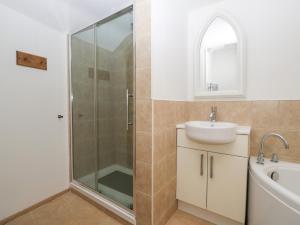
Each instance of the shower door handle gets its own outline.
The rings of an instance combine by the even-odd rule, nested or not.
[[[126,90],[126,129],[128,130],[129,127],[128,126],[129,118],[128,120],[129,114],[129,93],[127,88]]]
[[[129,127],[127,126],[132,125],[134,124],[131,122],[129,122],[129,97],[133,98],[133,96],[131,93],[130,95],[128,89],[126,89],[126,129],[128,130]]]
[[[129,97],[133,97],[133,95],[129,94],[129,92],[127,88],[126,90],[126,127],[127,131],[129,129],[129,125],[133,125],[133,123],[129,122]]]

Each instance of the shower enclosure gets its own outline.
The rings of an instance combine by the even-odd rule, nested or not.
[[[134,65],[133,30],[133,9],[130,7],[107,18],[71,36],[71,76],[70,80],[72,109],[72,179],[93,193],[97,192],[101,196],[116,204],[128,209],[133,209],[134,139],[134,95]]]

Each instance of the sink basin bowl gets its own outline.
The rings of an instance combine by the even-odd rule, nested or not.
[[[187,136],[193,140],[208,144],[226,144],[235,141],[236,137],[237,125],[233,123],[224,122],[220,122],[198,121],[190,121],[185,123],[186,133]]]

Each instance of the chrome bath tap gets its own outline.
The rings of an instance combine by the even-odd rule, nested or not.
[[[270,137],[276,137],[280,139],[284,145],[285,149],[289,149],[289,145],[287,140],[281,135],[277,133],[266,133],[262,138],[260,142],[260,147],[257,159],[257,163],[260,164],[264,164],[264,144],[266,140]],[[277,154],[274,153],[273,152],[271,161],[274,162],[278,162],[278,158]]]

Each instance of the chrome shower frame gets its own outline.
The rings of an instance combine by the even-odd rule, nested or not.
[[[136,43],[135,20],[135,15],[134,4],[129,6],[95,23],[80,30],[75,32],[68,35],[68,96],[69,102],[68,106],[69,118],[69,159],[70,157],[69,166],[70,171],[69,175],[70,183],[70,188],[75,190],[79,192],[94,202],[114,213],[118,216],[132,224],[136,224],[135,213],[136,205],[135,201],[135,197],[136,163],[136,115],[135,117],[136,111],[136,60]],[[133,13],[133,79],[133,109],[134,107],[133,114],[133,211],[127,208],[119,203],[114,201],[98,192],[82,184],[74,179],[73,168],[73,141],[72,118],[73,96],[71,78],[72,80],[72,73],[71,64],[72,60],[71,55],[72,57],[71,39],[73,35],[92,28],[94,31],[94,38],[96,41],[96,26],[103,24],[126,13],[132,11]],[[94,67],[94,73],[96,73],[97,63],[95,59]],[[95,58],[97,54],[96,48],[98,48],[95,41]],[[96,124],[94,128],[97,135],[97,128]],[[94,91],[97,92],[97,88],[94,87]],[[95,113],[97,113],[97,107],[95,107]],[[96,97],[94,97],[94,101],[97,101]],[[97,96],[97,93],[94,93],[94,96]],[[97,148],[98,146],[98,140],[97,142]],[[97,179],[96,175],[95,177],[96,181]],[[96,76],[93,77],[96,79]],[[96,82],[93,83],[96,85]]]

